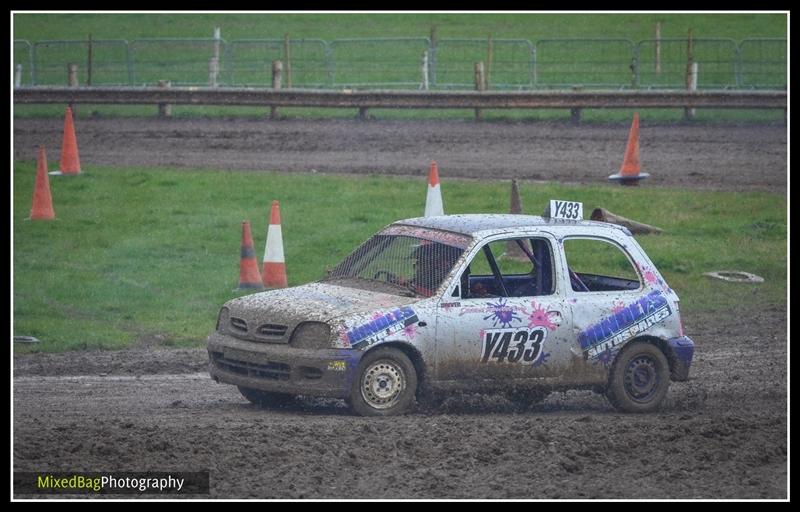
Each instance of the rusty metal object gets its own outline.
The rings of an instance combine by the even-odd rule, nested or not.
[[[596,208],[592,213],[590,218],[592,220],[620,225],[628,228],[633,234],[659,234],[664,231],[660,228],[628,219],[619,215],[614,214],[603,208]]]

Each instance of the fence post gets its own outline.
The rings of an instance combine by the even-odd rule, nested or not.
[[[476,62],[475,65],[475,87],[477,91],[485,91],[486,87],[485,77],[484,70],[484,62]],[[479,108],[475,108],[475,114],[476,120],[482,120],[482,110]]]
[[[214,41],[213,48],[213,54],[209,63],[209,86],[214,87],[218,87],[219,83],[220,66],[221,58],[221,27],[214,27],[213,36]],[[213,70],[213,81],[212,78],[212,68]]]
[[[655,27],[655,71],[656,75],[660,75],[661,71],[661,21],[657,21]]]
[[[488,89],[491,83],[491,76],[493,60],[493,41],[492,34],[489,34],[488,38],[487,57],[487,63],[485,73],[485,88]]]
[[[435,87],[437,82],[436,74],[437,66],[437,47],[438,43],[437,38],[437,25],[431,26],[429,42],[430,42],[429,59],[429,72],[430,84]]]
[[[274,60],[272,63],[272,86],[273,90],[280,90],[281,88],[283,65],[282,61],[278,60]],[[277,107],[273,105],[270,108],[270,119],[276,119],[278,115]]]
[[[78,87],[78,80],[77,76],[78,72],[78,65],[73,63],[67,63],[68,78],[67,82],[69,87]]]
[[[21,87],[23,66],[21,64],[17,64],[16,67],[15,71],[15,75],[14,86],[17,87]]]
[[[427,50],[423,52],[422,61],[422,80],[421,89],[425,90],[429,90],[429,54]]]
[[[87,68],[87,86],[92,86],[92,79],[93,57],[93,43],[92,36],[90,33],[88,36],[88,45]]]
[[[698,62],[692,62],[691,65],[688,90],[691,92],[695,92],[697,88],[698,74]],[[692,108],[685,108],[685,118],[688,120],[694,120],[696,113],[696,109]]]
[[[686,77],[686,89],[692,91],[693,71],[694,71],[693,44],[692,30],[691,27],[688,31],[687,46],[687,54]],[[692,109],[685,107],[684,110],[684,118],[687,120],[693,119]]]
[[[291,89],[293,87],[292,82],[292,71],[291,60],[290,43],[290,39],[288,33],[284,37],[285,68],[286,70],[286,80],[287,88]]]
[[[209,87],[218,87],[219,64],[219,60],[217,56],[212,56],[209,61]]]
[[[172,114],[171,105],[166,103],[158,103],[159,118],[170,118]],[[171,87],[171,81],[167,80],[158,80],[158,87],[163,89],[167,89]]]

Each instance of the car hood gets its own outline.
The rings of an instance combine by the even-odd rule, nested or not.
[[[294,328],[302,322],[311,321],[325,322],[333,324],[335,320],[343,317],[368,313],[382,309],[410,304],[421,299],[347,287],[326,283],[312,283],[301,286],[258,293],[231,300],[223,306],[227,309],[232,328],[230,334],[240,337],[271,342],[286,343]]]

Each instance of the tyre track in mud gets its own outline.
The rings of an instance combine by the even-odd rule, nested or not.
[[[511,122],[356,120],[310,120],[290,119],[274,121],[245,118],[233,119],[81,118],[75,123],[82,165],[197,168],[204,169],[424,176],[430,161],[437,160],[443,178],[547,180],[569,183],[606,184],[608,175],[619,171],[629,131],[628,124],[587,124]],[[785,124],[662,124],[645,122],[641,123],[640,142],[643,171],[651,174],[648,186],[687,187],[736,191],[755,190],[783,193],[787,191],[787,128]],[[60,147],[63,122],[58,119],[14,119],[14,159],[32,160],[40,143],[54,149]]]
[[[690,382],[673,384],[663,408],[656,414],[632,415],[616,413],[602,397],[586,390],[558,393],[526,411],[517,411],[501,397],[486,395],[453,396],[437,411],[422,410],[400,418],[365,418],[350,416],[340,400],[302,399],[286,410],[262,410],[247,403],[232,386],[214,384],[203,370],[207,358],[202,350],[143,350],[14,356],[14,469],[20,471],[88,471],[107,470],[210,471],[212,498],[787,498],[786,311],[773,307],[754,317],[684,313],[686,330],[698,344]]]

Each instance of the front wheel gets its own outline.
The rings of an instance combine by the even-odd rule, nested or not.
[[[413,364],[407,356],[399,350],[391,348],[378,348],[367,353],[361,360],[357,374],[353,384],[348,402],[355,413],[364,416],[389,416],[403,414],[413,405],[417,388],[417,375]]]
[[[617,409],[626,412],[641,413],[655,411],[666,396],[670,382],[670,371],[667,359],[660,349],[651,343],[643,342],[635,342],[625,348],[617,358],[612,369],[609,379],[609,384],[606,395],[610,403]]]

